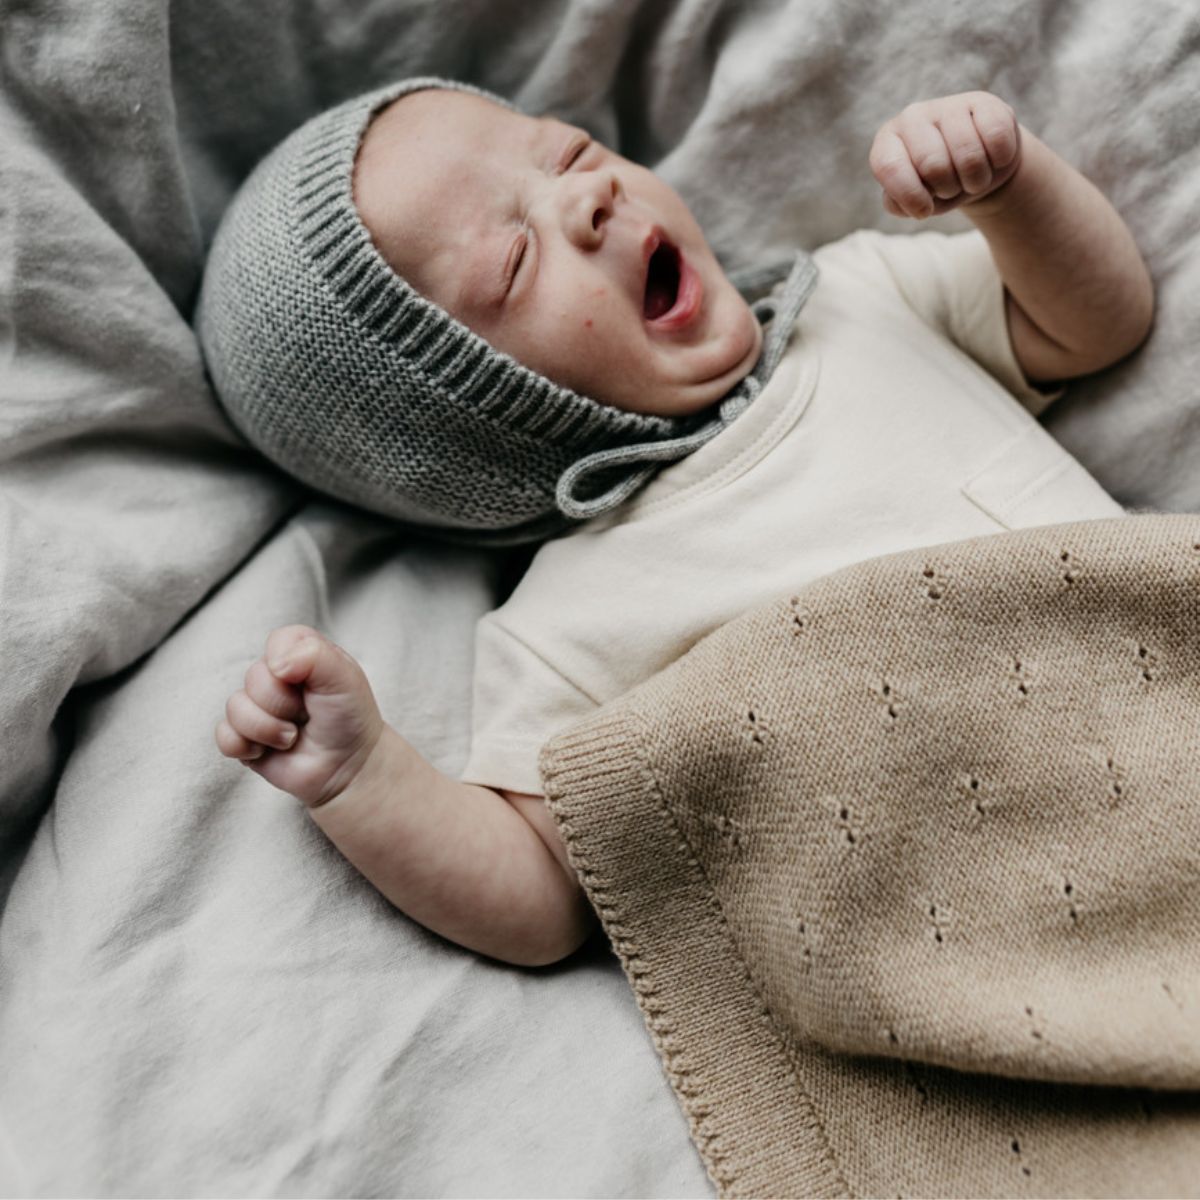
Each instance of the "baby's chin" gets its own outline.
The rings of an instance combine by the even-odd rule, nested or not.
[[[752,324],[726,340],[728,345],[722,345],[716,373],[708,375],[704,379],[675,385],[661,390],[646,411],[665,416],[688,416],[715,404],[725,396],[752,371],[759,357],[762,341],[761,325],[749,313]]]
[[[714,315],[717,328],[722,329],[714,356],[711,376],[695,387],[687,389],[687,408],[676,410],[691,412],[720,400],[754,369],[761,352],[763,337],[762,326],[739,293],[730,288],[733,298],[726,306],[727,312]]]

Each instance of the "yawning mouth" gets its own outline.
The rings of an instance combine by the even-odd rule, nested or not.
[[[662,240],[649,259],[643,306],[644,315],[647,320],[654,320],[671,310],[677,301],[681,275],[678,249]]]

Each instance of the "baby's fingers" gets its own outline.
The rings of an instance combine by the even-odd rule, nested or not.
[[[933,201],[916,170],[904,141],[892,130],[886,127],[877,134],[869,156],[870,165],[885,194],[885,205],[889,200],[899,214],[921,219],[933,215],[934,209]]]
[[[298,729],[292,722],[283,720],[267,712],[252,700],[245,691],[241,690],[232,695],[226,705],[226,720],[232,732],[251,743],[257,743],[262,747],[286,750],[294,744],[298,735]],[[243,757],[236,754],[232,757]]]
[[[265,751],[265,747],[246,738],[234,730],[227,719],[222,719],[215,730],[215,740],[219,750],[224,756],[246,762],[259,758]]]
[[[283,720],[299,724],[306,720],[302,688],[282,681],[272,672],[263,658],[259,658],[248,669],[244,678],[244,691],[264,711]]]
[[[971,108],[973,122],[995,172],[1002,173],[1013,164],[1020,151],[1020,128],[1012,108],[998,97],[988,93],[980,93],[972,97]]]
[[[935,197],[946,200],[959,196],[963,190],[941,129],[927,113],[924,105],[910,105],[895,120],[895,130],[905,147],[922,185]]]
[[[970,195],[978,194],[988,188],[992,181],[993,173],[986,150],[968,107],[948,109],[940,118],[941,133],[964,191]]]

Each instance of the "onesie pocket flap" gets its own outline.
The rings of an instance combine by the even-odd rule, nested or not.
[[[1034,424],[1011,438],[961,490],[968,499],[1005,528],[1016,529],[1068,521],[1121,515],[1123,510],[1076,460],[1039,425]]]

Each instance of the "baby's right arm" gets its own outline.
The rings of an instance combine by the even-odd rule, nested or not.
[[[428,928],[464,946],[516,965],[542,966],[568,956],[585,940],[595,921],[542,797],[500,792],[452,779],[438,771],[382,719],[363,671],[348,654],[307,626],[289,626],[271,633],[264,655],[248,669],[244,688],[231,697],[215,736],[220,749],[300,800],[333,843],[393,904]]]

